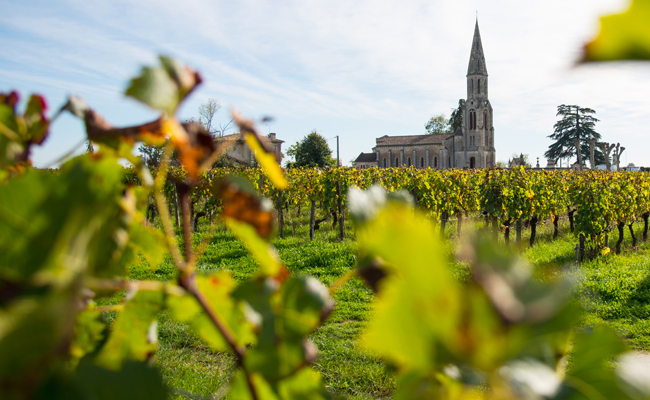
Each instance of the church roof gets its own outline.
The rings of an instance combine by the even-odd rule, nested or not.
[[[354,162],[376,162],[377,160],[377,154],[373,152],[374,153],[364,153],[362,152],[357,158]]]
[[[376,146],[389,146],[422,145],[438,145],[442,144],[444,140],[453,135],[447,134],[435,134],[431,135],[418,135],[396,136],[384,136],[376,139]]]
[[[478,21],[476,21],[475,29],[469,63],[467,75],[473,75],[477,74],[482,75],[488,75],[486,67],[484,54],[479,30]]]

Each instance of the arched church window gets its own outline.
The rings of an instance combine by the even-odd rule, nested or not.
[[[478,92],[480,95],[481,91],[481,81],[482,80],[478,79]]]
[[[424,168],[424,159],[425,158],[421,157],[421,161],[420,166],[422,168]]]
[[[409,156],[408,161],[408,162],[407,166],[410,167],[411,165],[411,159]]]
[[[471,109],[469,115],[470,119],[469,124],[469,129],[476,129],[476,111],[473,109]]]
[[[383,167],[386,168],[387,166],[387,161],[385,157],[383,160]]]
[[[395,161],[395,167],[399,167],[399,158],[396,158]]]
[[[451,159],[452,158],[448,157],[448,166],[450,169],[452,165],[451,164]]]
[[[438,162],[437,157],[434,157],[434,168],[437,168],[438,166]]]

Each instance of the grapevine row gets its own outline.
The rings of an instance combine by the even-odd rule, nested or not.
[[[207,216],[217,207],[209,190],[220,178],[235,174],[247,178],[258,191],[275,202],[276,209],[295,207],[304,209],[316,203],[336,218],[344,217],[338,210],[339,201],[346,210],[348,189],[352,187],[366,189],[376,183],[389,191],[407,190],[412,195],[418,208],[432,219],[439,221],[442,229],[450,218],[456,218],[460,227],[464,215],[485,218],[486,225],[491,224],[494,232],[503,231],[507,242],[512,227],[516,228],[519,240],[522,224],[530,225],[531,233],[530,244],[534,244],[537,224],[541,221],[550,220],[554,226],[554,239],[558,234],[558,219],[568,216],[572,230],[584,236],[592,246],[592,251],[605,247],[608,232],[618,229],[619,239],[616,248],[619,253],[625,227],[629,229],[635,246],[636,240],[631,225],[638,221],[644,222],[643,239],[647,239],[648,219],[650,208],[650,175],[642,172],[568,171],[535,171],[522,168],[502,170],[444,170],[401,168],[384,169],[372,168],[363,170],[343,168],[325,170],[313,169],[290,169],[285,171],[290,187],[281,193],[282,208],[279,203],[279,191],[265,180],[262,170],[251,168],[226,168],[214,169],[203,175],[200,184],[193,194],[194,204],[201,204]],[[168,185],[166,193],[173,205],[173,187]],[[172,176],[182,177],[183,171],[179,169],[171,169]]]

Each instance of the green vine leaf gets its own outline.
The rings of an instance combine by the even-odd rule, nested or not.
[[[116,371],[120,369],[125,360],[145,361],[154,353],[157,347],[155,322],[158,315],[162,310],[164,296],[162,291],[138,291],[133,298],[126,303],[113,324],[111,333],[106,343],[94,359],[95,364],[104,368]]]
[[[165,112],[168,116],[172,116],[181,102],[197,85],[201,83],[201,78],[199,74],[181,63],[168,57],[159,56],[160,65],[156,67],[144,67],[141,72],[141,75],[133,79],[126,91],[126,95],[134,98],[146,104],[155,109]]]

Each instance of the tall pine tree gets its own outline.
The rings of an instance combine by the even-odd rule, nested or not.
[[[579,139],[579,146],[583,164],[585,164],[590,158],[589,147],[588,140],[594,138],[598,140],[602,136],[595,129],[595,123],[600,121],[594,117],[595,111],[589,108],[582,108],[576,105],[563,105],[558,106],[556,115],[562,117],[554,126],[554,133],[549,136],[554,142],[545,153],[545,157],[553,159],[567,158],[577,156],[577,151],[575,143],[575,139]],[[599,148],[595,148],[595,163],[600,164],[605,162],[605,157]]]

